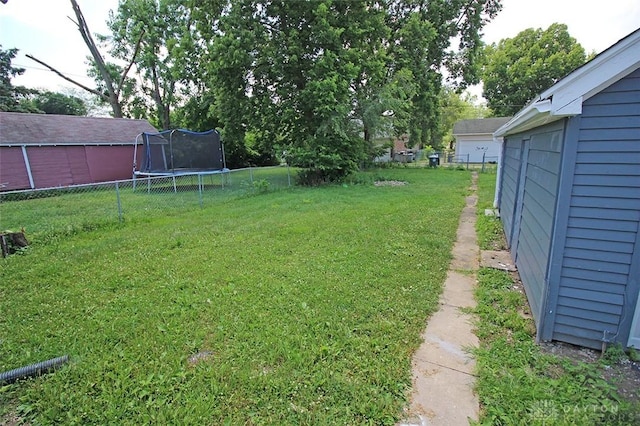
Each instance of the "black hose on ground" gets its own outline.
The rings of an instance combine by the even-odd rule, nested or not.
[[[0,373],[0,384],[9,384],[23,378],[42,375],[54,369],[67,362],[69,358],[67,354],[56,358],[8,371]]]

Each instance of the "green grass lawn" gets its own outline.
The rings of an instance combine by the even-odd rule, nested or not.
[[[289,182],[294,180],[295,170],[283,166],[234,170],[224,175],[204,175],[201,180],[202,192],[198,191],[198,177],[194,175],[176,177],[175,181],[170,178],[136,179],[134,188],[132,181],[119,181],[117,191],[114,183],[101,184],[19,193],[0,193],[0,231],[25,229],[30,239],[45,240],[88,230],[122,221],[145,221],[158,215],[176,215],[240,197],[289,187]]]
[[[0,372],[68,353],[71,363],[51,374],[0,387],[0,420],[17,417],[35,424],[394,424],[400,417],[411,383],[410,361],[428,317],[435,310],[450,259],[450,252],[471,175],[464,170],[390,169],[358,176],[360,184],[264,193],[252,197],[230,198],[196,209],[116,223],[90,223],[79,231],[37,241],[25,252],[0,261]],[[377,178],[406,181],[408,185],[375,187],[372,182]],[[49,199],[60,204],[64,196]]]

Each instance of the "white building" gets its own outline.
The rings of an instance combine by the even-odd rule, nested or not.
[[[454,125],[453,134],[456,140],[455,147],[455,157],[454,162],[459,162],[480,163],[487,162],[498,163],[501,155],[501,140],[494,140],[493,134],[496,130],[509,121],[511,117],[499,117],[497,118],[473,119],[459,121]]]

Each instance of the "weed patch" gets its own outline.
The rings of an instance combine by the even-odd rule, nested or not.
[[[478,375],[476,386],[482,407],[480,424],[598,424],[623,425],[636,423],[640,418],[638,407],[620,398],[616,391],[616,387],[603,377],[605,364],[577,362],[544,353],[534,340],[533,320],[519,315],[518,309],[526,303],[523,293],[514,290],[514,281],[508,273],[489,269],[483,269],[478,272],[477,306],[477,333],[480,339],[480,346],[475,352],[477,360]],[[611,357],[618,357],[618,352],[612,351]]]
[[[493,210],[493,204],[496,180],[496,175],[479,173],[478,178],[478,196],[476,230],[478,240],[478,244],[481,250],[504,250],[507,248],[500,219],[496,216],[489,216],[484,213],[487,209]]]

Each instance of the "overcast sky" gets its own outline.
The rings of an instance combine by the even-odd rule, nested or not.
[[[68,18],[73,12],[69,0],[8,0],[7,4],[0,4],[0,42],[2,49],[19,48],[19,53],[12,65],[26,68],[26,73],[14,80],[13,84],[58,91],[72,85],[23,55],[30,54],[85,84],[93,83],[86,75],[86,57],[89,53],[75,26]],[[485,42],[490,43],[513,37],[526,28],[546,28],[554,22],[567,24],[570,33],[589,52],[600,52],[640,27],[640,0],[503,0],[503,9],[495,20],[483,30]],[[117,8],[118,0],[77,0],[92,32],[107,33],[106,22],[109,10]]]

